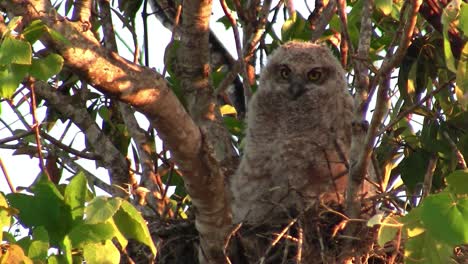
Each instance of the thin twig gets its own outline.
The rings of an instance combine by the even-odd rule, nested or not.
[[[302,259],[303,241],[304,238],[303,229],[299,222],[298,231],[297,229],[298,235],[297,249],[296,262],[298,263],[302,263]]]
[[[47,177],[49,181],[51,181],[51,177],[46,169],[42,152],[42,148],[40,134],[40,126],[39,122],[37,118],[36,105],[35,84],[34,80],[30,78],[28,81],[28,87],[30,88],[31,94],[30,110],[32,115],[32,120],[33,124],[32,129],[35,133],[35,139],[37,147],[37,151],[39,160],[39,165],[42,171]]]
[[[12,193],[15,193],[16,191],[16,190],[13,185],[10,177],[6,167],[5,166],[1,157],[0,158],[0,166],[2,170],[6,181]]]
[[[226,239],[223,250],[226,257],[226,262],[229,264],[231,264],[231,262],[228,256],[227,251],[229,245],[232,238],[238,231],[241,228],[242,224],[243,223],[238,223],[240,224],[235,225],[231,232],[230,232],[226,238]]]
[[[43,131],[39,131],[40,135],[47,140],[59,148],[65,151],[70,154],[72,154],[78,157],[93,160],[97,160],[100,158],[98,154],[97,156],[96,154],[77,150],[62,143]]]
[[[434,95],[438,93],[445,88],[449,87],[449,85],[455,81],[455,77],[443,85],[438,86],[436,81],[433,82],[435,83],[437,88],[429,93],[428,93],[421,99],[405,110],[399,113],[397,117],[378,132],[377,132],[376,136],[379,136],[387,131],[397,123],[403,118],[414,111],[417,108],[427,101],[431,99]]]
[[[354,54],[354,49],[351,42],[348,30],[348,25],[346,9],[346,1],[344,0],[338,0],[337,6],[338,10],[339,17],[341,21],[340,25],[341,31],[341,41],[340,45],[341,55],[341,61],[343,68],[347,68],[348,53]]]
[[[294,218],[294,219],[290,221],[288,225],[278,234],[277,235],[276,239],[272,241],[272,242],[266,250],[264,254],[260,259],[259,264],[264,264],[266,260],[266,258],[275,245],[281,240],[292,226],[296,223],[298,219],[296,218]]]
[[[237,23],[232,14],[228,9],[227,5],[225,1],[226,0],[220,0],[220,3],[224,13],[228,19],[232,27],[235,41],[237,56],[238,54],[238,62],[243,79],[244,90],[249,92],[247,93],[249,94],[251,93],[251,89],[247,72],[247,68],[246,61],[243,54],[242,49],[240,38],[240,35],[238,30]]]
[[[16,134],[12,136],[6,138],[0,139],[0,144],[4,144],[13,141],[19,141],[21,139],[34,133],[34,132],[30,130],[28,131],[23,131]]]
[[[457,169],[466,169],[467,167],[467,165],[463,155],[460,151],[455,143],[451,138],[447,132],[448,131],[443,131],[442,134],[443,136],[447,141],[448,142],[451,149],[457,158]]]
[[[145,66],[148,67],[149,67],[149,46],[148,27],[148,22],[147,20],[149,15],[148,12],[147,7],[148,9],[148,0],[144,0],[143,3],[143,8],[141,16],[142,16],[143,26],[144,49],[145,61]]]

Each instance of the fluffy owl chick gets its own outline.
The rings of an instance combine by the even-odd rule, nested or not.
[[[352,112],[353,107],[352,98],[348,92],[343,68],[327,47],[305,42],[289,42],[278,48],[270,57],[261,74],[259,87],[249,103],[247,118],[247,127],[244,152],[240,165],[231,182],[233,201],[232,211],[235,222],[245,222],[260,223],[273,218],[278,219],[278,215],[287,215],[296,214],[321,202],[340,201],[345,193],[347,173],[347,154],[350,148]]]

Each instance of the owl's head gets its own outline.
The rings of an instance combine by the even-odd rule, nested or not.
[[[284,95],[292,100],[296,100],[307,95],[317,96],[326,94],[331,95],[334,91],[341,93],[346,91],[346,84],[344,79],[345,73],[340,64],[327,47],[306,42],[301,42],[293,41],[283,45],[276,50],[269,56],[267,64],[261,73],[259,91]]]

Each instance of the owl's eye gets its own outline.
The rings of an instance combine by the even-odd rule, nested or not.
[[[291,71],[288,66],[282,65],[280,69],[280,76],[284,79],[289,79]]]
[[[313,69],[307,73],[307,77],[309,81],[314,82],[318,82],[322,81],[323,77],[324,77],[324,73],[325,73],[323,68],[315,68]]]

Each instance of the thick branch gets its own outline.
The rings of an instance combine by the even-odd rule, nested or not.
[[[350,153],[350,167],[349,180],[346,195],[347,196],[346,203],[347,213],[349,217],[353,218],[357,217],[360,209],[360,201],[358,195],[360,185],[363,181],[370,158],[370,153],[367,149],[363,149],[362,145],[365,137],[365,130],[362,126],[365,120],[365,115],[367,111],[366,101],[368,97],[369,81],[369,70],[367,69],[365,61],[368,57],[372,32],[372,23],[371,19],[373,2],[372,0],[363,1],[363,6],[361,22],[360,37],[358,45],[356,58],[353,60],[356,77],[356,86],[354,118],[354,124],[353,135]]]
[[[72,18],[74,20],[79,20],[83,22],[87,22],[89,23],[91,17],[92,1],[93,0],[75,0],[73,13]]]
[[[336,0],[330,0],[326,6],[322,8],[316,13],[317,7],[308,19],[309,23],[313,30],[312,32],[311,41],[314,42],[318,40],[321,37],[329,23],[335,13],[337,5]],[[323,1],[315,1],[318,2],[322,2],[323,5]]]
[[[231,218],[225,179],[227,175],[231,175],[236,163],[236,156],[233,150],[228,133],[220,121],[220,113],[215,103],[216,99],[210,80],[209,31],[209,21],[211,14],[211,1],[185,1],[182,9],[181,40],[177,63],[178,74],[184,91],[188,110],[202,132],[203,138],[203,146],[199,164],[195,164],[191,172],[184,172],[184,181],[196,210],[196,227],[200,235],[200,242],[199,259],[201,263],[223,263],[225,259],[223,251],[224,240],[231,225]]]

